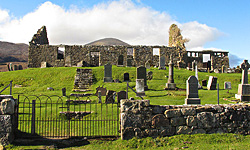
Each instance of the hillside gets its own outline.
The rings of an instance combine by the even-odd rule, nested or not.
[[[130,45],[118,39],[114,38],[105,38],[103,39],[97,40],[87,44],[85,45],[102,45],[106,46],[111,45],[121,45],[128,46]]]
[[[67,95],[71,95],[74,83],[74,79],[76,72],[76,67],[54,67],[52,68],[31,68],[24,70],[9,72],[0,72],[0,89],[2,89],[9,84],[9,81],[13,80],[13,85],[18,85],[18,88],[13,88],[13,92],[15,97],[19,94],[32,95],[62,95],[61,89],[65,87],[67,90]],[[149,99],[151,104],[170,105],[168,104],[176,105],[180,105],[184,104],[184,100],[186,97],[186,81],[190,75],[194,75],[194,72],[183,69],[175,69],[174,79],[177,86],[183,90],[173,91],[169,91],[163,90],[168,79],[164,76],[168,76],[168,66],[166,70],[159,70],[156,68],[151,68],[146,71],[153,71],[153,79],[147,82],[149,89],[146,93],[146,97],[143,99]],[[199,72],[199,78],[200,82],[205,79],[208,80],[209,76],[216,76],[220,85],[220,103],[231,103],[225,99],[235,100],[234,96],[237,91],[241,78],[241,74],[234,73],[228,74],[222,74]],[[110,90],[119,91],[126,90],[126,82],[118,83],[103,83],[104,67],[102,66],[100,67],[91,67],[95,79],[94,83],[91,87],[90,93],[96,93],[95,89],[99,86],[103,86]],[[113,75],[112,73],[113,79],[118,79],[123,82],[123,73],[129,73],[130,79],[129,85],[135,90],[136,68],[134,67],[129,68],[125,67],[119,67],[113,66],[112,69]],[[205,89],[199,90],[199,95],[202,104],[217,104],[217,90],[207,90],[206,87],[202,87]],[[223,85],[225,81],[232,82],[232,89],[227,94],[227,90],[223,90]],[[135,94],[130,88],[129,90],[129,97],[133,97],[138,99]],[[56,91],[48,91],[46,87],[53,87]],[[91,96],[92,99],[97,99],[97,96]],[[1,94],[8,94],[8,90]]]
[[[4,42],[0,41],[0,63],[7,62],[27,62],[28,60],[28,45],[26,44],[17,44],[8,42]]]

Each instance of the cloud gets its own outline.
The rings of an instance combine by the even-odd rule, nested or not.
[[[244,59],[239,57],[238,56],[231,53],[229,55],[229,61],[230,67],[234,67],[238,66],[242,63]]]
[[[120,39],[132,45],[168,45],[168,32],[170,25],[174,23],[178,25],[181,29],[184,37],[190,39],[190,41],[187,45],[188,48],[193,48],[198,46],[202,46],[207,42],[215,40],[222,34],[215,28],[199,23],[195,21],[182,24],[173,19],[170,15],[165,12],[160,12],[143,5],[138,5],[130,0],[121,0],[119,1],[112,1],[98,4],[91,8],[79,8],[76,6],[71,6],[69,10],[50,2],[46,2],[42,4],[35,10],[18,19],[14,18],[10,19],[9,15],[7,11],[0,10],[0,15],[2,11],[6,14],[0,16],[0,40],[21,43],[28,43],[39,28],[44,25],[47,25],[48,37],[51,44],[85,44],[101,38],[111,37]]]

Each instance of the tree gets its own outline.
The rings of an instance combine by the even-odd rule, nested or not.
[[[181,36],[181,31],[176,24],[172,24],[169,29],[169,46],[176,46],[178,48],[185,50],[185,43],[189,41],[188,39],[183,39],[182,34]]]

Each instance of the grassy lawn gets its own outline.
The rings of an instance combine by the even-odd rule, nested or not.
[[[57,68],[32,68],[24,70],[11,72],[0,72],[0,89],[3,89],[7,84],[8,86],[9,81],[13,80],[13,85],[20,85],[23,87],[13,88],[13,94],[16,98],[18,94],[31,95],[63,95],[61,90],[64,86],[67,90],[67,96],[74,92],[72,92],[74,81],[74,77],[76,73],[76,68],[72,67],[61,67]],[[180,105],[184,104],[184,100],[186,97],[186,90],[178,91],[168,91],[164,90],[165,85],[167,82],[168,70],[159,70],[156,68],[151,68],[146,71],[153,71],[153,79],[147,82],[149,89],[146,93],[146,97],[143,99],[149,99],[153,105]],[[234,98],[234,94],[237,93],[238,85],[241,79],[241,74],[231,73],[233,74],[220,74],[199,72],[199,80],[201,85],[201,81],[205,79],[208,80],[209,76],[217,76],[220,90],[220,103],[224,104],[230,102],[224,99],[233,100]],[[104,67],[102,66],[100,67],[92,67],[93,71],[94,79],[94,83],[88,93],[96,93],[95,88],[99,86],[103,86],[110,90],[119,91],[126,90],[126,82],[118,83],[103,83]],[[129,73],[131,82],[128,84],[135,89],[136,72],[136,68],[134,67],[129,68],[125,67],[119,67],[113,66],[113,79],[118,79],[123,82],[123,73]],[[176,84],[178,88],[185,89],[186,87],[186,81],[190,75],[194,75],[194,72],[183,69],[174,69],[174,79]],[[206,90],[206,87],[202,87],[205,89],[199,90],[199,94],[202,104],[217,104],[217,90]],[[223,86],[225,81],[228,81],[232,83],[232,89],[227,93]],[[129,89],[129,97],[133,97],[137,99],[134,92]],[[48,91],[46,87],[52,87],[56,90],[52,91]],[[8,89],[1,94],[7,94],[9,93]],[[92,98],[96,99],[98,97],[94,96]]]
[[[159,150],[172,149],[176,150],[181,149],[194,149],[207,150],[216,149],[239,150],[244,150],[249,149],[250,144],[250,136],[246,136],[234,134],[198,134],[194,135],[178,135],[170,137],[156,138],[154,139],[150,137],[142,139],[138,139],[134,138],[128,141],[124,140],[123,141],[119,139],[114,141],[100,140],[88,140],[89,143],[84,145],[78,145],[70,147],[66,146],[53,144],[43,145],[27,146],[9,145],[5,148],[10,149],[54,149],[79,150],[104,150],[131,149],[142,149],[140,150],[149,149],[147,150],[155,149]]]
[[[150,138],[140,139],[132,139],[128,141],[117,140],[113,141],[99,140],[89,140],[90,144],[79,147],[66,147],[66,149],[116,149],[120,148],[125,149],[180,149],[184,148],[195,149],[248,149],[250,140],[250,136],[245,136],[233,134],[220,134],[202,135],[178,135],[170,137],[158,138],[154,139]],[[0,72],[0,91],[9,84],[9,81],[13,80],[13,85],[22,85],[18,87],[13,87],[13,94],[16,99],[20,95],[46,95],[50,96],[57,95],[62,96],[62,87],[67,89],[66,95],[70,95],[72,92],[76,71],[76,67],[59,67],[57,68],[32,68],[24,70],[9,72]],[[168,79],[168,70],[159,70],[156,68],[151,68],[146,71],[153,71],[153,79],[147,82],[149,88],[144,99],[149,99],[152,105],[182,105],[186,96],[186,81],[188,77],[195,74],[194,72],[183,69],[174,69],[174,81],[181,90],[175,91],[168,91],[164,89]],[[209,76],[215,76],[218,78],[220,99],[220,104],[235,103],[228,100],[235,100],[234,96],[237,92],[238,86],[241,80],[241,74],[234,73],[230,74],[220,74],[199,72],[199,78],[200,84],[203,79],[208,80]],[[110,90],[119,91],[126,90],[126,83],[103,83],[104,67],[100,67],[92,67],[94,79],[94,83],[91,88],[87,93],[95,93],[96,87],[103,86]],[[123,73],[129,73],[131,82],[128,83],[135,91],[136,68],[119,67],[113,66],[113,79],[118,79],[123,82]],[[205,86],[203,89],[199,90],[199,96],[201,100],[201,104],[217,104],[217,90],[207,90]],[[48,146],[44,145],[28,146],[9,145],[6,149],[48,149]],[[232,82],[232,90],[224,90],[224,81]],[[58,112],[57,108],[53,106],[47,108],[51,109],[51,114],[57,114],[53,117],[57,118]],[[129,90],[128,96],[137,99],[141,99],[136,97],[134,92],[130,89]],[[93,113],[89,116],[85,117],[85,119],[92,118],[98,119],[99,116]],[[99,99],[93,95],[89,97],[94,103]],[[55,91],[48,91],[47,87],[53,87]],[[7,89],[2,94],[9,94],[9,89]],[[63,105],[65,104],[66,97],[62,97]],[[42,104],[47,101],[42,99],[41,99]],[[44,109],[39,113],[44,115]],[[107,117],[111,114],[104,109],[107,113]],[[105,97],[101,97],[104,103]],[[97,105],[97,111],[101,107]],[[67,123],[60,126],[67,126]],[[90,107],[85,109],[90,111]],[[74,122],[72,126],[77,126]],[[69,106],[71,107],[79,107],[77,106]],[[92,126],[99,126],[96,124]],[[38,125],[37,128],[41,128]],[[78,108],[73,109],[78,110]]]

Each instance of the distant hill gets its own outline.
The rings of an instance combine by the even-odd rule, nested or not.
[[[128,46],[130,45],[118,39],[114,38],[105,38],[103,39],[97,40],[87,44],[85,45],[102,45],[106,46],[111,45],[119,45]]]
[[[26,44],[17,44],[8,42],[4,42],[0,41],[0,63],[7,62],[27,62],[28,60],[28,47],[30,47]]]

